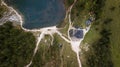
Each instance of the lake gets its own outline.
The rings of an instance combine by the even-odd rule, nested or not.
[[[6,0],[8,5],[12,6],[17,10],[18,10],[19,13],[22,14],[24,20],[23,27],[29,29],[35,29],[47,27],[53,26],[57,25],[64,20],[65,14],[65,9],[64,5],[63,0]]]

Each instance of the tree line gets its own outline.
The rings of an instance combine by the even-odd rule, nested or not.
[[[35,42],[36,44],[35,39],[35,38],[32,33],[23,31],[22,29],[19,29],[15,27],[13,27],[11,22],[8,22],[4,24],[5,25],[0,26],[0,67],[23,67],[27,64],[28,64],[32,56],[34,48],[35,48]]]

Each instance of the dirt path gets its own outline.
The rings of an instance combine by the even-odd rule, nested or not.
[[[18,13],[16,10],[9,6],[7,6],[8,5],[3,2],[4,4],[5,5],[9,8],[10,8],[10,10],[14,12],[18,18],[21,24],[20,24],[22,29],[24,29],[22,30],[29,32],[27,31],[32,32],[40,32],[38,37],[37,38],[36,47],[35,47],[33,55],[30,62],[29,61],[29,65],[28,63],[25,67],[30,67],[32,63],[33,59],[36,54],[38,49],[39,49],[39,46],[41,41],[44,37],[46,34],[51,36],[52,38],[52,40],[51,45],[54,39],[53,35],[56,33],[64,40],[68,43],[70,43],[72,49],[76,54],[79,66],[79,67],[83,67],[81,66],[81,62],[79,56],[80,48],[79,47],[87,32],[89,31],[90,27],[90,26],[85,29],[82,29],[84,33],[83,38],[78,41],[73,41],[70,36],[69,33],[70,29],[74,27],[72,27],[71,15],[71,11],[77,0],[74,0],[74,3],[69,7],[68,12],[67,14],[66,12],[66,15],[69,20],[68,19],[69,25],[69,27],[67,32],[68,34],[68,38],[64,37],[63,34],[58,30],[60,29],[55,26],[49,27],[48,27],[37,29],[31,29],[33,30],[26,29],[22,26],[23,24],[23,20],[21,15],[19,14]]]
[[[71,15],[71,11],[73,7],[77,1],[78,0],[74,0],[74,2],[70,7],[68,11],[69,11],[68,15],[69,21],[69,27],[67,33],[68,33],[68,37],[70,40],[71,47],[74,52],[76,53],[79,66],[80,67],[82,67],[81,60],[80,62],[79,52],[81,51],[79,47],[80,47],[82,41],[83,41],[86,34],[89,30],[91,26],[87,27],[85,28],[87,29],[80,29],[83,30],[83,38],[77,41],[73,41],[70,36],[69,33],[70,29],[74,28],[72,26]]]

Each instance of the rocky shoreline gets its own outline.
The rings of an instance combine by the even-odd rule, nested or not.
[[[7,4],[2,0],[1,1],[1,6],[2,4],[5,8],[6,6],[7,11],[5,12],[4,12],[3,16],[0,20],[0,25],[2,25],[7,22],[9,22],[7,21],[13,22],[14,25],[17,26],[15,25],[20,25],[21,24],[21,20],[17,14],[16,14],[15,10],[11,7],[7,6]]]

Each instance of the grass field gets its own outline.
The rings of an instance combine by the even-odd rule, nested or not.
[[[111,42],[110,46],[111,45],[112,58],[114,65],[114,67],[120,67],[120,0],[106,0],[106,4],[104,8],[104,11],[102,17],[103,15],[103,18],[107,19],[108,18],[112,19],[111,23],[109,24],[108,29],[110,29],[112,34],[110,37]]]
[[[90,44],[90,45],[94,42],[100,38],[100,37],[99,33],[101,28],[104,27],[106,29],[111,30],[109,31],[113,34],[110,35],[110,44],[109,44],[110,46],[111,56],[114,67],[120,67],[120,37],[119,33],[120,35],[120,29],[119,31],[120,27],[120,0],[106,0],[105,3],[105,4],[102,8],[102,14],[101,12],[99,20],[95,21],[96,22],[94,23],[99,22],[96,26],[93,22],[91,30],[89,32],[86,36],[84,42],[83,40],[83,45],[86,43]],[[103,23],[107,25],[104,26],[102,25]],[[82,55],[83,57],[84,59],[84,55]],[[86,59],[82,60],[83,61],[86,61],[84,60]],[[82,62],[84,63],[86,62]],[[89,54],[89,51],[88,52]],[[86,54],[87,56],[87,53]]]
[[[70,44],[69,44],[63,40],[63,39],[59,37],[60,36],[56,34],[55,33],[54,38],[53,44],[51,44],[52,38],[49,36],[45,36],[44,40],[43,38],[39,46],[38,52],[36,54],[33,60],[33,63],[31,67],[40,67],[38,66],[45,67],[78,67],[78,64],[76,55],[72,50]],[[60,45],[61,43],[61,47]]]
[[[70,44],[66,42],[61,38],[57,35],[55,35],[56,37],[59,41],[59,43],[61,43],[63,45],[61,51],[60,56],[61,54],[61,61],[62,59],[61,67],[78,67],[78,63],[76,55],[72,50]]]
[[[112,60],[114,67],[120,67],[120,34],[119,36],[120,32],[120,29],[119,31],[120,27],[120,0],[106,0],[104,7],[103,6],[101,17],[99,23],[103,23],[106,22],[107,26],[105,28],[110,30],[112,34],[111,36],[110,34],[110,44],[109,44],[111,48],[110,47],[111,52]],[[97,31],[94,30],[95,28],[96,27],[92,27],[90,31],[87,35],[85,41],[85,42],[89,42],[87,43],[95,41],[98,37],[99,39],[99,36],[97,32]],[[99,25],[101,26],[99,27],[105,27],[103,26]],[[109,22],[106,21],[107,19],[108,21]]]

